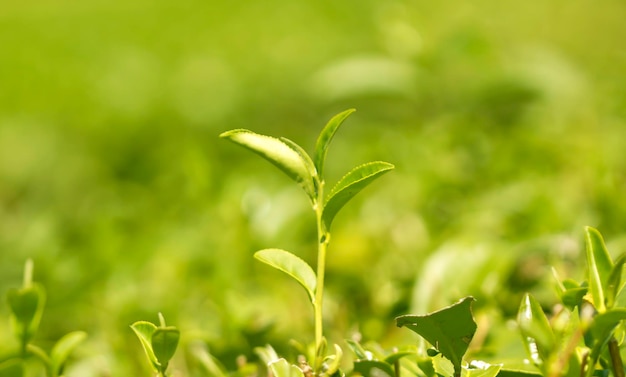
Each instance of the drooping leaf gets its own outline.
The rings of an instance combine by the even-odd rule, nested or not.
[[[452,362],[455,372],[455,376],[460,376],[462,359],[475,333],[477,326],[473,318],[471,310],[471,305],[474,300],[474,297],[466,297],[457,303],[445,308],[427,315],[408,315],[397,317],[396,322],[399,327],[405,326],[420,335],[441,352],[446,358]]]
[[[555,340],[553,332],[546,316],[537,300],[531,294],[526,294],[522,299],[518,313],[517,321],[524,340],[527,351],[534,363],[540,365],[548,359],[550,354],[555,350]]]
[[[18,289],[10,289],[7,293],[7,299],[12,315],[12,319],[14,326],[15,335],[25,344],[34,334],[37,330],[44,310],[46,296],[44,288],[40,285],[36,283],[32,283],[26,287]]]
[[[394,165],[384,162],[378,161],[364,164],[355,168],[343,177],[335,186],[331,191],[325,203],[322,216],[326,229],[329,230],[332,222],[339,210],[351,199],[359,192],[377,178],[383,174],[393,169]]]
[[[364,376],[379,377],[392,377],[395,375],[393,369],[391,365],[383,361],[373,360],[354,360],[354,371],[359,373]]]
[[[619,291],[622,287],[622,276],[624,264],[626,263],[626,254],[622,254],[615,262],[611,270],[607,283],[605,290],[606,298],[606,303],[607,309],[611,309],[615,305],[617,296]]]
[[[151,343],[154,354],[158,362],[162,367],[163,371],[167,366],[167,365],[174,354],[178,345],[180,334],[179,330],[174,327],[168,326],[166,327],[158,327],[152,335]]]
[[[609,339],[617,325],[622,321],[626,319],[626,308],[614,308],[595,316],[590,326],[590,331],[595,340],[603,344]]]
[[[137,336],[140,341],[147,356],[150,362],[154,369],[158,371],[160,367],[160,365],[156,357],[152,348],[152,335],[157,330],[157,326],[150,322],[144,321],[139,321],[132,324],[131,327]]]
[[[245,147],[261,156],[276,166],[302,186],[304,190],[312,201],[316,200],[314,178],[317,173],[311,170],[310,158],[304,158],[302,154],[302,148],[296,150],[284,141],[270,136],[262,135],[243,129],[235,129],[221,134],[220,137],[230,140],[235,143]]]
[[[55,376],[60,375],[63,367],[69,356],[74,350],[88,335],[82,331],[76,331],[67,334],[57,341],[50,353],[51,368]]]
[[[323,171],[328,147],[337,130],[349,115],[356,111],[355,109],[348,109],[332,117],[323,129],[317,140],[315,148],[315,166],[320,177],[323,177]]]
[[[254,254],[255,258],[271,266],[288,274],[301,284],[307,292],[312,302],[315,302],[316,278],[315,271],[304,261],[290,252],[280,249],[265,249],[259,251]]]
[[[603,239],[599,231],[591,227],[586,227],[585,231],[586,251],[587,259],[588,279],[590,291],[595,308],[601,313],[606,310],[605,301],[605,290],[608,284],[610,274],[613,267],[613,263],[607,250]]]

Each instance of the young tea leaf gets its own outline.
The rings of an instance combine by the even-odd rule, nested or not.
[[[601,313],[606,310],[605,301],[605,290],[608,284],[610,274],[613,267],[613,263],[607,250],[603,239],[599,231],[591,227],[585,227],[585,233],[586,247],[589,288],[596,310]]]
[[[86,332],[76,331],[67,334],[57,341],[50,353],[51,368],[55,376],[59,376],[62,371],[63,366],[72,352],[87,336]]]
[[[518,313],[518,325],[525,341],[525,346],[531,357],[536,364],[540,364],[547,360],[555,348],[555,340],[554,335],[547,318],[540,305],[530,294],[526,294],[522,300]]]
[[[296,151],[291,145],[293,142],[286,142],[277,138],[258,134],[248,130],[242,129],[237,129],[222,133],[220,137],[228,139],[258,154],[276,166],[284,172],[291,178],[301,185],[311,200],[314,201],[316,197],[314,178],[317,174],[315,170],[311,170],[312,166],[310,158],[302,155],[303,150],[299,147]]]
[[[144,321],[138,321],[131,325],[132,330],[134,331],[140,341],[147,356],[150,362],[154,369],[158,371],[160,367],[160,365],[153,351],[152,346],[152,335],[157,330],[157,326],[150,322]]]
[[[289,364],[285,359],[281,358],[269,363],[268,367],[274,377],[305,377],[301,369],[294,365]]]
[[[317,281],[315,273],[311,267],[303,260],[291,253],[280,249],[266,249],[258,251],[254,255],[255,258],[271,266],[288,274],[304,287],[308,294],[312,302],[315,302],[315,293]]]
[[[177,328],[168,326],[169,327],[158,327],[152,335],[151,343],[154,354],[157,360],[164,370],[173,356],[177,348],[180,336],[180,332]]]
[[[315,148],[315,166],[320,177],[323,177],[323,171],[328,147],[333,137],[337,130],[349,115],[356,111],[355,109],[349,109],[333,116],[323,129],[317,140]]]
[[[329,230],[332,222],[339,210],[351,199],[359,192],[377,178],[383,174],[393,169],[394,165],[384,162],[379,161],[377,162],[372,162],[356,167],[342,178],[331,191],[325,203],[322,216],[326,229]]]
[[[474,297],[466,297],[457,303],[445,308],[427,315],[408,315],[397,317],[396,322],[399,327],[405,326],[420,335],[441,352],[441,354],[451,361],[454,366],[455,376],[460,376],[461,372],[462,359],[476,331],[477,327],[471,311],[471,305],[474,300]]]
[[[15,335],[25,344],[34,334],[37,330],[43,313],[46,296],[44,288],[40,285],[32,282],[29,286],[22,288],[9,290],[7,294],[7,299],[12,315],[12,319],[14,326]]]

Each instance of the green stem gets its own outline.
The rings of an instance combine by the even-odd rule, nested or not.
[[[315,337],[316,355],[323,340],[323,299],[325,272],[325,264],[327,248],[330,240],[330,235],[325,228],[322,217],[323,213],[323,181],[319,185],[318,196],[314,208],[316,213],[318,245],[317,266],[317,279],[314,305],[315,313]],[[320,365],[319,360],[316,360],[316,365]]]

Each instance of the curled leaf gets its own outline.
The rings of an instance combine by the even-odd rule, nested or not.
[[[303,151],[301,147],[296,150],[291,145],[296,144],[283,138],[283,140],[269,136],[261,135],[245,129],[235,129],[221,134],[220,137],[225,138],[250,150],[261,156],[276,166],[284,172],[291,178],[301,185],[304,190],[313,202],[316,198],[316,192],[314,178],[317,174],[315,170],[312,170],[313,166],[309,157]]]
[[[258,251],[254,255],[255,258],[271,266],[288,274],[304,287],[313,303],[315,300],[315,293],[317,281],[315,273],[311,267],[304,261],[295,255],[287,251],[280,249],[266,249]]]

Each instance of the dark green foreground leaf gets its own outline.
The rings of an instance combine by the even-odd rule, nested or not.
[[[457,303],[445,308],[427,315],[408,315],[397,317],[396,322],[399,327],[405,326],[420,335],[441,352],[442,355],[452,362],[456,376],[461,376],[461,371],[462,359],[475,333],[477,326],[473,318],[471,307],[472,302],[475,301],[473,297],[466,297]]]

